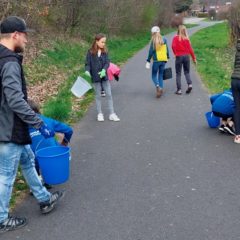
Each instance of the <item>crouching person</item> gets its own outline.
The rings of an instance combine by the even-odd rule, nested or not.
[[[9,204],[15,179],[17,172],[19,163],[24,177],[29,186],[40,205],[40,210],[43,214],[48,213],[53,210],[56,204],[63,195],[63,192],[58,191],[52,194],[43,186],[39,178],[35,169],[34,159],[34,155],[30,147],[31,139],[29,134],[28,127],[30,125],[39,130],[43,136],[47,138],[53,136],[54,132],[47,127],[39,116],[32,110],[27,101],[27,93],[25,80],[22,65],[22,56],[18,54],[24,51],[27,40],[27,32],[29,31],[24,20],[15,16],[11,16],[3,20],[0,25],[0,29],[1,33],[0,38],[0,233],[3,232],[17,229],[26,225],[27,221],[25,217],[18,217],[9,215]]]
[[[63,123],[51,118],[46,117],[41,114],[39,105],[35,102],[32,100],[28,100],[28,102],[33,111],[37,114],[37,116],[41,118],[45,125],[47,125],[50,130],[56,133],[59,133],[63,135],[62,139],[61,139],[60,143],[58,142],[54,136],[49,138],[44,138],[39,130],[30,126],[29,131],[31,138],[32,142],[31,147],[34,153],[39,150],[47,147],[58,146],[62,145],[63,146],[67,146],[70,141],[71,137],[72,137],[73,131],[71,127]],[[36,158],[35,159],[35,164],[36,170],[39,176],[40,176],[40,169],[39,164]],[[44,186],[50,189],[52,187],[51,186],[45,183]]]
[[[233,114],[235,109],[235,105],[233,97],[232,92],[231,90],[227,90],[222,93],[214,95],[210,97],[210,101],[212,105],[212,111],[214,115],[221,118],[222,120],[221,124],[219,128],[220,131],[228,133],[232,135],[235,135],[234,122],[232,121],[233,117]]]

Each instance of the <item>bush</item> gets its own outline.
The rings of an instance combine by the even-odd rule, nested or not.
[[[208,16],[208,12],[199,12],[197,15],[197,17],[202,18],[208,18],[209,14]]]

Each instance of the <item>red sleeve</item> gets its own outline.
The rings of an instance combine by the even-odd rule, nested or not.
[[[176,54],[176,39],[177,41],[176,37],[175,35],[172,41],[172,50],[174,54],[175,56]]]
[[[186,44],[189,52],[194,62],[196,59],[196,57],[192,48],[191,44],[189,40],[186,40]]]

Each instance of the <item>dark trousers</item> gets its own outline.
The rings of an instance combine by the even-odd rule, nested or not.
[[[235,131],[236,135],[240,135],[240,79],[232,79],[231,84],[232,92],[234,100],[235,106],[234,117],[234,121]]]
[[[175,61],[176,79],[177,89],[180,90],[181,88],[181,73],[183,67],[185,77],[188,85],[192,84],[192,82],[190,76],[190,59],[189,55],[184,55],[182,56],[177,56]]]
[[[218,112],[213,111],[213,114],[216,116],[221,118],[225,121],[227,121],[228,118],[232,118],[233,116],[232,115],[228,115]]]

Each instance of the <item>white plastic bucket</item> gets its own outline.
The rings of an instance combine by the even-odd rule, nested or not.
[[[71,92],[77,97],[82,97],[86,92],[92,88],[92,87],[86,80],[79,76],[78,76],[77,80],[76,80],[71,89]]]

